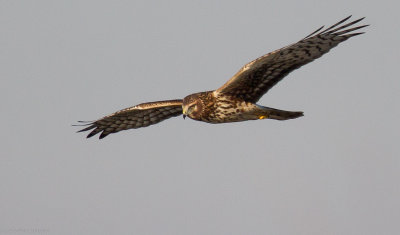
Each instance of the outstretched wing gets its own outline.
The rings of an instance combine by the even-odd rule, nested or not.
[[[87,123],[82,125],[89,126],[77,132],[82,132],[92,130],[88,135],[87,138],[89,138],[101,132],[99,139],[101,139],[112,133],[115,133],[123,130],[140,128],[155,124],[172,117],[174,117],[182,114],[182,100],[168,100],[166,101],[160,101],[154,102],[144,103],[128,108],[121,110],[110,115],[104,117],[96,121]]]
[[[243,67],[226,83],[215,92],[229,95],[251,102],[255,103],[271,88],[281,80],[288,74],[294,70],[318,58],[340,43],[352,37],[363,33],[364,32],[349,33],[369,25],[365,25],[349,28],[348,27],[357,23],[364,19],[362,18],[346,24],[341,25],[351,17],[350,16],[322,31],[322,27],[298,42],[272,52],[261,57],[247,64]]]

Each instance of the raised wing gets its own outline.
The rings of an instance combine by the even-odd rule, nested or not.
[[[272,52],[261,57],[247,64],[243,67],[226,83],[215,92],[229,95],[251,102],[255,103],[271,88],[281,80],[288,74],[294,70],[318,58],[340,43],[352,37],[363,33],[364,32],[349,33],[369,25],[364,25],[351,28],[347,28],[365,19],[362,18],[346,24],[341,25],[351,17],[350,16],[322,31],[323,26],[298,42]]]
[[[87,138],[89,138],[101,132],[99,139],[101,139],[112,133],[115,133],[123,130],[140,128],[155,124],[172,117],[174,117],[182,114],[182,100],[169,100],[165,101],[160,101],[154,102],[144,103],[128,108],[119,111],[95,121],[84,124],[79,126],[89,126],[77,132],[82,132],[92,130],[88,135]]]

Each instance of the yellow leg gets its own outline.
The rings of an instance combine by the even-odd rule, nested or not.
[[[258,117],[260,118],[258,119],[265,119],[269,117],[262,115]]]

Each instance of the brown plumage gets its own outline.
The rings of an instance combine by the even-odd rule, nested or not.
[[[166,101],[162,101],[146,103],[141,104],[128,108],[121,110],[110,115],[104,117],[94,122],[90,122],[81,125],[86,125],[89,126],[79,131],[80,132],[87,131],[93,129],[88,135],[87,138],[89,138],[98,133],[101,132],[99,138],[101,139],[109,134],[129,129],[134,129],[147,126],[152,125],[172,117],[174,117],[182,114],[182,100],[168,100]]]
[[[350,17],[350,16],[322,31],[322,27],[298,42],[274,51],[263,56],[245,65],[227,82],[217,90],[197,93],[189,95],[182,100],[174,100],[145,103],[122,110],[93,122],[82,124],[89,126],[79,131],[79,132],[92,130],[87,137],[91,137],[96,134],[101,132],[99,139],[103,138],[109,134],[128,129],[144,127],[151,125],[181,114],[195,120],[211,123],[222,123],[261,119],[270,118],[268,119],[285,120],[303,116],[302,112],[285,111],[257,105],[256,102],[270,89],[292,71],[318,58],[340,43],[364,32],[352,32],[369,25],[365,25],[348,28],[364,19],[362,18],[343,25]]]

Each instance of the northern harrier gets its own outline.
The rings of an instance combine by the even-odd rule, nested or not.
[[[90,138],[100,132],[100,140],[110,134],[129,129],[145,127],[158,123],[169,118],[183,114],[183,119],[187,116],[195,120],[211,123],[223,123],[262,119],[288,120],[303,116],[303,112],[286,111],[262,106],[256,103],[265,93],[292,71],[318,58],[340,43],[352,37],[363,33],[354,31],[369,26],[365,25],[348,28],[364,19],[362,18],[343,25],[351,16],[350,16],[322,31],[323,26],[298,42],[269,53],[245,65],[227,82],[221,87],[216,90],[190,94],[183,99],[170,100],[144,103],[119,111],[95,121],[86,123],[87,127],[78,132],[91,131],[86,138]]]

